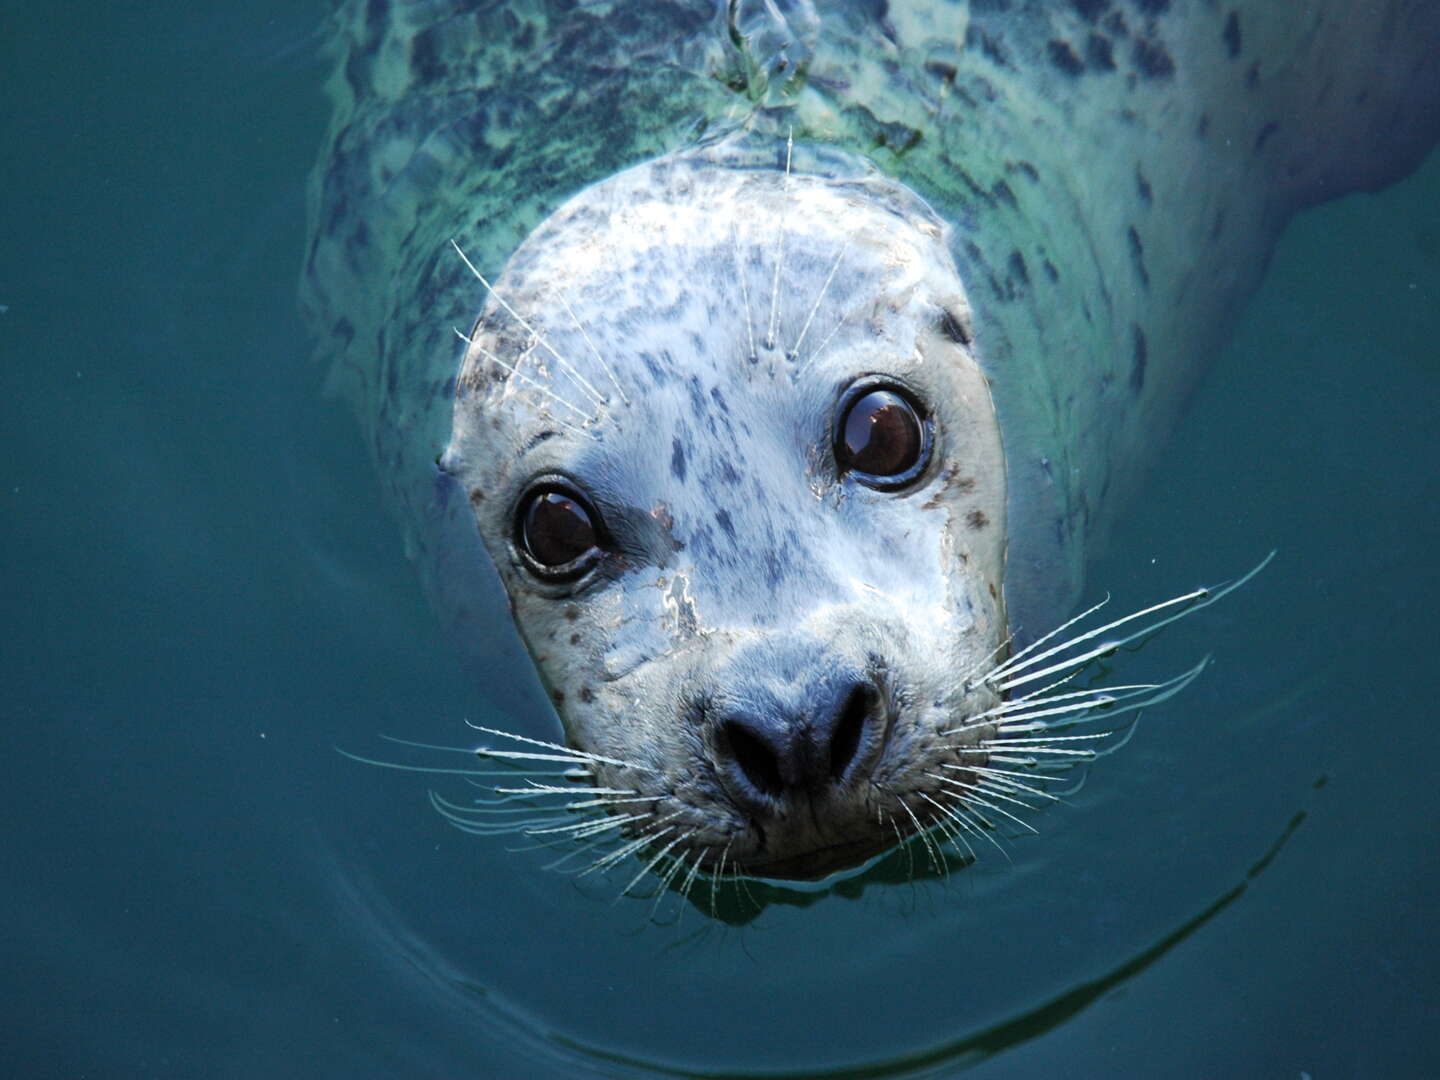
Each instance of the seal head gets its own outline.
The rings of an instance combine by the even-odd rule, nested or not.
[[[628,832],[700,867],[782,878],[814,878],[857,864],[921,829],[958,829],[993,732],[996,691],[972,676],[1004,647],[1004,462],[990,392],[970,349],[969,304],[946,243],[946,225],[911,191],[872,172],[838,177],[724,164],[697,154],[660,159],[613,176],[566,202],[516,250],[467,340],[444,467],[462,482],[524,638],[575,747],[595,757],[598,786],[623,793]]]

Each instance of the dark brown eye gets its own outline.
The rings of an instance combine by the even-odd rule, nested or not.
[[[837,434],[836,457],[842,470],[856,474],[857,478],[875,487],[892,488],[901,486],[916,477],[923,469],[929,450],[927,424],[914,403],[897,389],[873,387],[855,393],[843,407]]]
[[[593,556],[598,555],[598,537],[595,519],[586,504],[573,492],[555,488],[540,488],[527,495],[519,509],[517,525],[517,543],[536,570],[544,576],[562,579],[580,576],[588,567]]]

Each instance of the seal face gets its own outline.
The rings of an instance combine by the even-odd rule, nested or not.
[[[813,878],[857,863],[919,830],[964,820],[963,794],[983,781],[997,691],[972,675],[1002,648],[1005,479],[999,434],[986,382],[968,348],[969,307],[938,219],[912,192],[876,176],[840,179],[671,157],[618,174],[567,202],[516,251],[470,336],[456,392],[452,439],[441,464],[468,490],[478,528],[505,583],[517,623],[562,717],[570,744],[594,756],[597,787],[625,794],[631,834],[699,866],[774,877]]]

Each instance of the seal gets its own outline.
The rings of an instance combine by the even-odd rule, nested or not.
[[[590,865],[597,870],[637,853],[668,883],[707,873],[809,879],[850,868],[916,835],[938,863],[942,843],[963,853],[1046,794],[1044,765],[1090,757],[1094,735],[1067,729],[1116,707],[1163,700],[1195,676],[1087,691],[1067,680],[1105,654],[1224,593],[1202,589],[1093,628],[1066,619],[1082,589],[1084,564],[1151,462],[1289,215],[1318,200],[1390,182],[1414,167],[1440,131],[1440,7],[1422,2],[1216,5],[1199,0],[863,5],[820,16],[809,3],[664,3],[623,11],[581,5],[350,4],[337,17],[336,117],[316,185],[305,301],[333,349],[335,381],[352,395],[437,604],[455,613],[471,603],[454,567],[472,558],[445,521],[479,534],[565,731],[565,745],[523,738],[487,755],[571,767],[570,781],[530,785],[582,817],[533,832],[623,840]]]

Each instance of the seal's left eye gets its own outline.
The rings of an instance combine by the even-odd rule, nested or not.
[[[545,577],[558,580],[572,579],[584,573],[599,554],[598,528],[592,512],[576,493],[559,488],[540,488],[529,493],[520,505],[517,523],[517,544],[536,572]]]
[[[851,473],[869,486],[890,490],[906,485],[920,475],[928,459],[930,441],[927,420],[910,396],[895,387],[873,384],[855,387],[842,404],[836,435],[836,459],[842,470]]]

